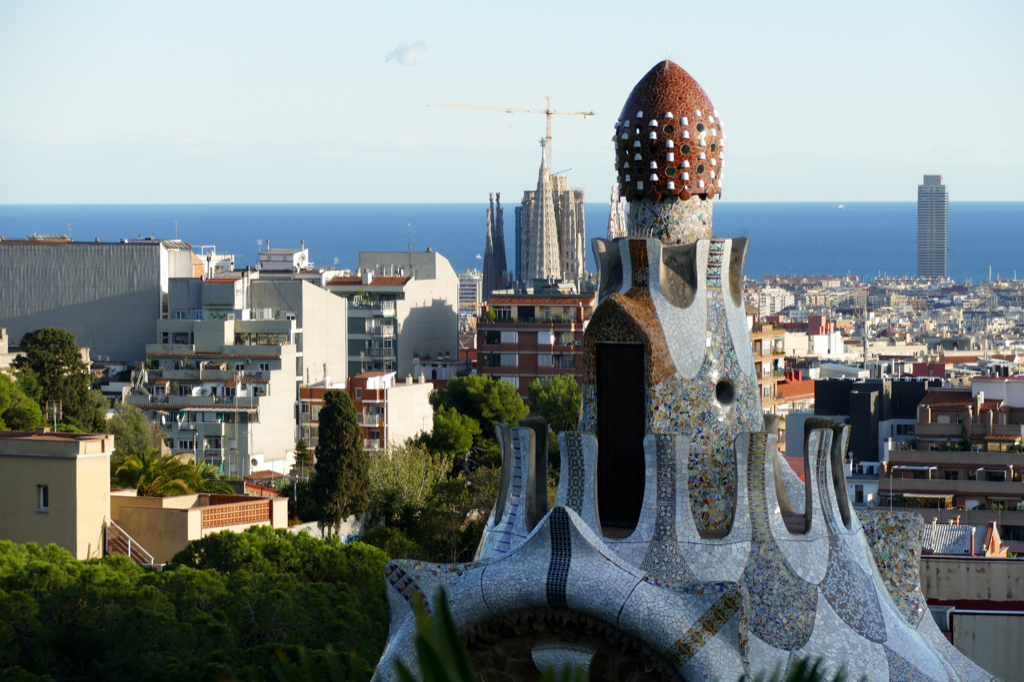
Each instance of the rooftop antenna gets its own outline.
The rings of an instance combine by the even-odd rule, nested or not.
[[[177,220],[175,220],[175,239],[177,242],[178,238],[178,231]]]
[[[415,231],[407,230],[402,234],[406,234],[408,238],[408,248],[409,252],[412,252],[411,237],[412,234],[415,234]],[[407,223],[407,227],[411,227],[411,223]]]

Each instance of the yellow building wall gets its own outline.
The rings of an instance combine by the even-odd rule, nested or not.
[[[187,547],[190,541],[198,536],[194,530],[200,526],[201,509],[167,509],[156,506],[135,506],[121,505],[118,523],[131,538],[154,557],[155,563],[168,563],[176,553]],[[194,523],[190,516],[195,516]]]
[[[46,456],[24,456],[5,454],[0,457],[0,538],[19,543],[34,542],[41,546],[53,543],[65,548],[80,560],[102,555],[103,515],[109,507],[109,454],[75,458]],[[39,511],[38,485],[47,485],[49,490],[49,511]],[[87,473],[86,480],[79,484],[77,479],[79,463]],[[84,508],[80,508],[80,497],[84,502]]]
[[[74,551],[79,559],[103,557],[104,518],[110,511],[110,472],[109,455],[99,456],[94,455],[75,458],[76,469],[77,491],[76,547]]]

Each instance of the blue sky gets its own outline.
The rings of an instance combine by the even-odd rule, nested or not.
[[[719,111],[729,139],[725,201],[913,201],[923,173],[944,173],[952,201],[1023,201],[1024,193],[1024,2],[695,3],[553,2],[482,3],[292,2],[0,2],[0,203],[477,202],[497,190],[511,203],[535,183],[545,117],[427,108],[427,101],[542,107],[548,93],[558,109],[595,109],[595,118],[555,117],[553,163],[594,201],[605,201],[613,179],[612,126],[633,84],[661,58],[676,60],[700,82]]]

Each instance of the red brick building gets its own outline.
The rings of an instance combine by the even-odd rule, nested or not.
[[[574,375],[581,386],[583,379],[583,363],[582,344],[584,331],[597,303],[597,294],[543,294],[494,295],[489,301],[477,325],[477,372],[510,381],[522,396],[528,395],[529,384],[536,378],[567,374]]]

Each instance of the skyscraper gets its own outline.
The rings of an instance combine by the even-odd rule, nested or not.
[[[942,183],[942,175],[924,175],[923,183],[918,188],[918,209],[917,224],[918,228],[917,273],[919,277],[939,278],[948,276],[948,190]]]

